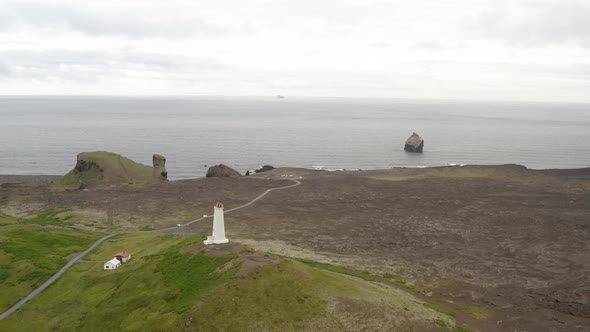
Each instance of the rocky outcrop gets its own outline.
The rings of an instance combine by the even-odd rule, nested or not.
[[[408,152],[416,152],[420,153],[423,152],[424,140],[415,132],[406,140],[404,150]]]
[[[99,170],[101,172],[103,171],[100,167],[95,161],[84,158],[83,154],[78,154],[76,164],[73,170],[73,171],[77,173],[89,171],[94,168]]]
[[[164,156],[158,154],[154,154],[153,157],[153,167],[165,167],[166,159]]]
[[[265,165],[259,168],[260,169],[255,170],[255,173],[259,173],[272,170],[276,168],[270,165]]]
[[[166,159],[164,156],[158,154],[154,154],[153,157],[153,165],[155,174],[163,179],[167,179],[167,172],[165,167]]]
[[[94,152],[82,152],[77,157],[76,164],[72,170],[56,181],[52,185],[52,190],[58,191],[91,188],[99,186],[107,186],[140,182],[152,182],[155,180],[160,180],[165,170],[163,159],[157,158],[158,168],[153,167],[139,163],[115,153],[104,151],[96,151]]]
[[[221,164],[210,167],[207,172],[206,177],[241,177],[241,174],[235,170],[223,164]]]

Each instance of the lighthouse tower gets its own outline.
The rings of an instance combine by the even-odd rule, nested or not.
[[[219,244],[228,243],[229,241],[225,236],[224,217],[223,208],[223,204],[219,203],[214,207],[213,230],[212,235],[208,236],[204,243],[205,245],[214,244]]]

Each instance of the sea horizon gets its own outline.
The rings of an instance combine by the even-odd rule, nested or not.
[[[590,102],[586,101],[570,100],[561,100],[507,99],[448,98],[402,97],[358,96],[341,96],[319,95],[286,95],[282,94],[270,95],[193,95],[181,94],[177,95],[167,94],[163,94],[159,95],[155,94],[144,95],[140,94],[19,94],[0,95],[0,99],[20,99],[24,98],[39,99],[90,99],[94,98],[99,99],[260,99],[264,100],[275,99],[279,96],[289,99],[296,99],[303,100],[307,99],[326,100],[377,101],[390,101],[409,102],[432,103],[442,102],[453,103],[491,103],[504,104],[508,103],[519,104],[562,104],[571,105],[590,106]]]
[[[489,101],[311,97],[216,97],[193,96],[175,97],[39,96],[33,97],[0,97],[0,114],[4,120],[0,125],[1,151],[4,157],[0,161],[0,174],[29,175],[61,175],[72,169],[77,153],[100,150],[117,153],[150,166],[152,154],[159,153],[167,157],[167,167],[171,179],[203,177],[208,166],[223,163],[243,173],[267,164],[277,167],[291,167],[333,169],[385,169],[393,167],[432,167],[452,164],[483,165],[519,164],[532,169],[555,169],[584,168],[590,166],[590,115],[585,104],[565,103]],[[403,152],[404,142],[414,131],[425,139],[424,153]]]

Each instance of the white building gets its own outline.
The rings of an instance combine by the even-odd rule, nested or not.
[[[214,207],[214,211],[213,226],[212,235],[208,236],[204,243],[205,245],[214,244],[219,244],[228,243],[229,241],[225,236],[224,217],[223,206],[220,202]]]
[[[110,270],[118,268],[121,264],[121,262],[116,258],[114,258],[108,261],[109,262],[104,263],[104,270]]]
[[[130,258],[131,260],[131,255],[128,251],[124,251],[122,252],[116,253],[112,259],[107,262],[104,263],[104,270],[112,270],[118,268],[122,264],[128,262]]]

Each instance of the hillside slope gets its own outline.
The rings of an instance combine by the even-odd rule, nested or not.
[[[115,237],[105,242],[83,262],[77,264],[53,285],[18,311],[0,323],[0,330],[13,331],[94,331],[117,330],[154,331],[184,330],[189,331],[319,331],[359,331],[364,330],[429,331],[445,326],[455,327],[455,318],[429,308],[418,298],[411,294],[383,283],[372,282],[353,276],[317,268],[299,261],[252,251],[236,243],[223,246],[203,247],[201,237],[182,237],[157,233],[136,233]],[[114,271],[103,271],[101,261],[122,248],[133,251],[133,260]]]
[[[47,227],[53,221],[58,221],[48,213],[42,214],[34,218],[22,220],[7,216],[0,211],[0,312],[3,312],[46,280],[67,262],[67,257],[72,254],[84,250],[100,235],[65,228]]]

